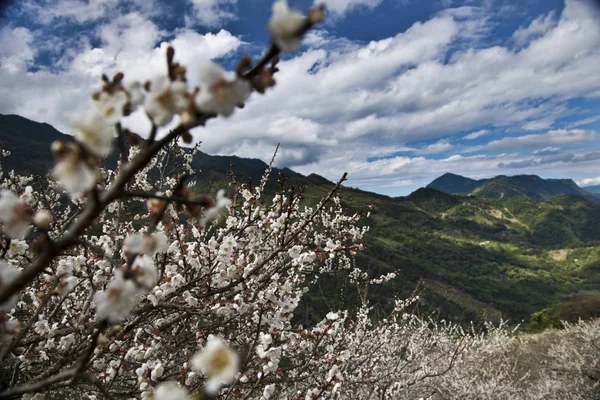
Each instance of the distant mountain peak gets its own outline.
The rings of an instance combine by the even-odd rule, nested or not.
[[[430,183],[426,188],[431,188],[440,191],[453,194],[466,194],[472,191],[477,187],[478,181],[459,175],[451,173],[446,173],[441,176]]]
[[[477,195],[497,199],[506,199],[521,196],[537,201],[543,201],[559,195],[574,195],[582,197],[593,202],[600,203],[600,195],[589,192],[581,188],[571,179],[544,179],[537,175],[525,174],[511,176],[501,175],[488,179],[475,180],[451,173],[446,173],[430,183],[427,187],[452,194],[467,195]]]

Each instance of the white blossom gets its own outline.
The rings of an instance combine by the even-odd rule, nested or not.
[[[65,295],[71,292],[75,287],[79,281],[77,277],[71,276],[66,277],[62,278],[56,289],[59,294],[64,295]]]
[[[164,372],[164,368],[162,364],[160,363],[158,363],[153,369],[151,375],[151,380],[156,381],[162,376]]]
[[[238,371],[239,359],[238,355],[227,347],[223,340],[211,334],[207,340],[206,346],[198,353],[193,356],[191,360],[191,364],[194,369],[203,372],[208,378],[206,385],[206,389],[208,393],[217,394],[221,386],[228,384],[234,379]]]
[[[12,191],[6,190],[2,190],[0,193],[0,222],[2,225],[3,232],[9,237],[19,239],[24,237],[28,232],[30,228],[32,214],[30,208],[16,195]]]
[[[287,0],[278,0],[273,5],[272,16],[267,28],[272,32],[274,43],[283,51],[292,52],[299,48],[301,39],[300,32],[305,22],[305,18],[303,14],[295,10],[290,10],[288,5]]]
[[[49,229],[49,228],[53,221],[53,217],[51,213],[47,210],[39,210],[34,214],[33,219],[33,221],[35,225],[39,228],[44,229]]]
[[[13,239],[10,244],[10,246],[8,252],[9,257],[14,258],[18,256],[22,256],[26,254],[26,253],[29,248],[29,246],[26,241]]]
[[[31,205],[33,201],[33,190],[32,186],[26,186],[24,192],[21,194],[20,199],[27,204]]]
[[[294,246],[288,250],[288,254],[291,258],[295,259],[299,258],[302,252],[302,246],[298,245],[296,245]]]
[[[46,335],[50,333],[51,332],[51,328],[47,320],[40,320],[34,323],[34,330],[37,334],[42,335]]]
[[[186,109],[187,105],[187,100],[185,96],[187,89],[186,83],[182,81],[171,81],[167,76],[161,76],[151,81],[150,88],[150,93],[145,97],[144,107],[147,113],[152,119],[157,126],[163,126],[167,124],[172,120],[173,116],[180,113]]]
[[[276,386],[273,384],[269,384],[271,385],[266,385],[263,391],[262,398],[260,398],[266,400],[270,399],[273,394],[274,394]]]
[[[109,92],[102,90],[94,98],[93,102],[98,112],[108,123],[113,124],[117,123],[124,113],[124,109],[129,101],[127,94],[122,90],[116,90]]]
[[[336,312],[329,312],[326,316],[327,319],[333,321],[339,319],[339,314]]]
[[[190,400],[190,397],[185,389],[180,386],[175,382],[170,381],[160,384],[155,390],[153,396],[153,400]]]
[[[250,200],[253,196],[252,192],[250,190],[246,189],[243,189],[241,193],[243,198],[247,201]]]
[[[135,276],[136,281],[140,286],[146,290],[149,290],[155,286],[158,276],[154,263],[151,257],[144,255],[140,255],[142,256],[137,256],[132,265],[131,269]]]
[[[83,114],[73,118],[72,124],[75,130],[75,139],[91,153],[99,157],[105,157],[112,151],[112,141],[114,137],[114,129],[107,119],[95,110],[91,110]]]
[[[219,249],[219,254],[229,256],[237,245],[237,243],[234,237],[230,235],[227,235],[223,240]]]
[[[100,319],[107,319],[109,322],[114,323],[125,320],[130,314],[137,302],[137,298],[138,290],[133,282],[124,278],[122,271],[116,271],[112,281],[108,284],[105,291],[97,293],[94,297],[94,302],[96,305],[96,313]]]
[[[91,168],[89,164],[82,157],[82,155],[75,144],[64,144],[56,142],[53,145],[53,151],[58,161],[52,171],[52,175],[67,192],[74,196],[78,196],[82,193],[90,190],[95,186],[97,179],[96,170]]]
[[[230,206],[231,200],[225,196],[225,190],[221,189],[217,193],[215,200],[215,206],[210,208],[205,211],[203,216],[200,221],[202,225],[203,225],[218,218],[220,214],[221,210],[225,209]]]
[[[151,234],[132,234],[127,237],[124,242],[124,249],[129,252],[136,254],[145,254],[153,257],[157,253],[165,253],[168,249],[168,240],[165,234],[161,232]]]
[[[250,95],[251,91],[250,85],[246,80],[237,78],[229,79],[225,76],[225,71],[218,65],[214,63],[209,63],[200,68],[200,73],[199,80],[201,84],[199,93],[195,96],[195,104],[200,112],[218,114],[227,117],[233,114],[236,107],[243,105]]]

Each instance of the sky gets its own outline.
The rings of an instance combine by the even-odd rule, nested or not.
[[[350,186],[393,196],[406,195],[448,171],[477,179],[501,175],[537,174],[545,178],[572,178],[582,186],[600,183],[600,5],[591,0],[327,0],[328,21],[307,35],[299,52],[283,56],[275,88],[264,95],[256,94],[231,117],[212,120],[192,132],[204,153],[270,159],[278,143],[280,147],[276,163],[304,174],[316,173],[334,181],[348,171]],[[144,81],[166,72],[164,53],[169,43],[176,49],[176,60],[187,66],[189,82],[195,86],[198,67],[210,59],[232,70],[244,54],[257,59],[269,43],[268,23],[273,0],[24,0],[0,3],[0,114],[16,114],[52,125],[64,133],[72,133],[71,119],[91,106],[90,94],[99,88],[101,73],[124,72],[126,81]],[[141,136],[148,133],[149,123],[141,111],[126,118],[123,123]],[[305,11],[313,5],[313,0],[292,0],[289,4]]]

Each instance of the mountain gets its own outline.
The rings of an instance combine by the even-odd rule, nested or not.
[[[446,173],[438,178],[431,182],[427,187],[451,194],[467,194],[474,190],[479,185],[479,181],[468,178],[458,175],[450,173]]]
[[[582,188],[585,190],[591,193],[600,194],[600,185],[593,185],[591,186],[586,186]]]
[[[72,140],[71,137],[60,132],[48,124],[35,122],[16,115],[4,115],[0,114],[0,148],[11,151],[11,156],[1,159],[2,165],[8,169],[14,169],[24,175],[44,175],[50,168],[53,162],[53,158],[50,149],[50,144],[56,140]]]
[[[467,322],[484,318],[497,322],[501,317],[515,323],[527,322],[534,314],[536,327],[549,325],[547,316],[572,304],[572,299],[600,295],[600,206],[584,199],[568,180],[544,180],[537,177],[502,177],[478,181],[447,173],[427,187],[419,189],[408,196],[395,198],[350,188],[341,190],[342,203],[350,212],[371,213],[364,223],[372,227],[364,239],[365,250],[358,253],[356,262],[376,274],[399,273],[390,286],[374,286],[369,289],[373,299],[371,305],[385,311],[392,307],[395,296],[406,297],[418,287],[423,293],[420,307],[422,312],[439,314],[441,318]],[[51,127],[16,116],[0,115],[0,146],[12,151],[12,155],[0,159],[3,164],[21,173],[45,174],[51,166],[50,144],[53,140],[70,138]],[[198,180],[198,190],[213,193],[230,181],[229,172],[232,168],[239,182],[258,182],[267,165],[260,160],[209,155],[199,152],[192,164],[203,171]],[[323,277],[307,295],[299,309],[298,319],[314,319],[330,310],[355,306],[359,297],[354,287],[345,280]],[[280,172],[287,176],[286,184],[304,188],[304,204],[313,205],[332,188],[333,183],[316,174],[304,176],[287,169],[274,171],[263,200],[268,201],[278,187],[276,180]],[[491,192],[494,182],[508,195],[483,197]],[[480,193],[469,196],[449,194],[432,186],[438,186],[463,194]],[[557,194],[556,187],[572,189],[576,194]],[[522,187],[534,183],[542,194],[534,196],[533,189]],[[596,302],[585,300],[583,308]],[[587,315],[585,308],[576,315]],[[529,196],[512,196],[522,192]]]
[[[508,176],[502,175],[489,179],[474,180],[457,175],[447,173],[431,182],[427,187],[453,194],[466,195],[477,195],[497,199],[506,199],[519,196],[523,196],[535,201],[543,201],[559,195],[568,194],[580,196],[596,203],[600,203],[600,195],[580,188],[572,179],[543,179],[535,175],[526,175]]]
[[[17,115],[0,115],[0,148],[10,151],[11,155],[0,160],[3,166],[9,170],[13,169],[24,175],[30,175],[43,176],[50,170],[54,162],[50,149],[51,143],[56,140],[68,141],[73,140],[72,136],[61,133],[49,124],[36,122]],[[236,157],[237,156],[212,156],[202,152],[198,152],[192,163],[193,167],[212,175],[211,180],[228,183],[230,170],[233,166],[233,171],[242,182],[250,180],[255,183],[259,182],[267,166],[262,160]],[[303,176],[287,168],[279,169],[275,168],[272,176],[277,177],[280,172],[290,177]],[[116,165],[118,152],[116,147],[106,161],[108,165]],[[208,185],[207,192],[214,185]]]

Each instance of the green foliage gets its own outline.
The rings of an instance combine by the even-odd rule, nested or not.
[[[528,327],[529,331],[535,332],[551,328],[561,328],[563,321],[574,323],[580,319],[587,320],[600,317],[600,294],[580,293],[572,297],[568,302],[555,304],[540,311],[533,314]]]

